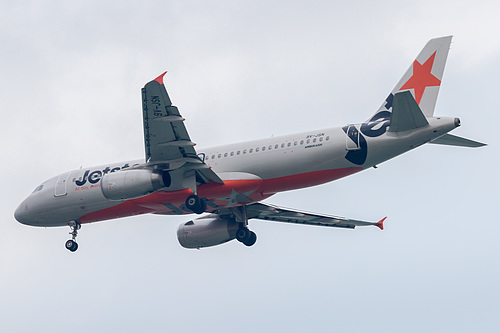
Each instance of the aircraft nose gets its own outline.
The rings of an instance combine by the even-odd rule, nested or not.
[[[24,200],[17,208],[14,213],[14,216],[17,221],[23,224],[31,224],[30,221],[29,215],[30,215],[28,211],[26,202]]]
[[[25,207],[23,207],[24,202],[20,204],[15,211],[14,214],[15,219],[19,222],[22,223],[25,210]]]

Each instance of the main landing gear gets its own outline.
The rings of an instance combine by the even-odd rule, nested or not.
[[[66,241],[65,246],[69,251],[74,252],[78,249],[78,245],[76,241],[76,236],[77,238],[78,231],[81,227],[81,224],[75,221],[73,221],[69,223],[69,225],[71,230],[70,235],[72,235],[72,239]]]
[[[193,194],[193,195],[188,196],[186,200],[185,205],[188,209],[197,214],[201,214],[206,211],[207,205],[205,199],[203,199],[198,196]]]
[[[232,212],[234,215],[235,221],[238,222],[239,226],[238,230],[236,232],[236,239],[240,242],[249,247],[255,244],[257,239],[256,234],[252,231],[248,229],[248,219],[246,210],[246,206],[240,206],[232,208]]]
[[[247,228],[248,227],[241,227],[237,230],[236,235],[236,239],[240,242],[247,246],[251,246],[255,244],[257,237],[255,233]]]

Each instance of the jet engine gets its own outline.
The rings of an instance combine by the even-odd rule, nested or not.
[[[218,215],[213,214],[211,215],[205,216],[180,225],[177,232],[177,235],[180,245],[186,248],[198,248],[214,246],[225,243],[231,240],[235,239],[237,230],[239,229],[238,223],[231,219],[224,219],[219,217]]]
[[[134,169],[130,170],[124,170],[107,174],[102,177],[101,184],[101,189],[103,194],[107,199],[114,200],[123,200],[141,197],[156,191],[162,188],[170,186],[170,177],[168,173],[159,173],[146,169]]]

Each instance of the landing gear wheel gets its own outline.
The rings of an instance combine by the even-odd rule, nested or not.
[[[65,244],[65,246],[69,251],[74,252],[78,249],[78,244],[73,240],[68,240]]]
[[[236,239],[240,242],[247,246],[251,246],[255,244],[257,238],[256,234],[252,231],[245,227],[246,228],[240,228],[236,233]]]
[[[202,214],[206,209],[207,208],[205,200],[196,195],[190,195],[186,200],[185,204],[188,209],[197,214]]]
[[[236,239],[240,242],[244,243],[249,237],[250,233],[250,230],[245,227],[243,228],[239,228],[236,233]]]
[[[249,232],[249,237],[244,242],[243,240],[243,244],[249,247],[255,244],[257,238],[256,234],[252,231]]]

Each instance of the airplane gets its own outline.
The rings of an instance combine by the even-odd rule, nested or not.
[[[262,202],[276,193],[309,187],[333,181],[378,165],[383,162],[427,143],[468,147],[481,147],[485,144],[447,133],[461,125],[459,118],[433,116],[452,36],[430,39],[373,116],[361,123],[203,149],[195,149],[178,108],[173,105],[163,82],[166,72],[146,84],[142,90],[145,159],[100,165],[66,172],[43,182],[19,205],[14,214],[17,221],[27,225],[45,227],[69,226],[72,237],[64,246],[73,253],[79,247],[75,237],[83,224],[149,213],[164,215],[205,214],[180,225],[176,233],[181,247],[198,249],[222,244],[235,239],[247,246],[255,245],[258,236],[247,227],[252,219],[353,229],[358,226],[375,226],[383,230],[385,217],[376,223],[331,215],[313,213],[281,207]]]

